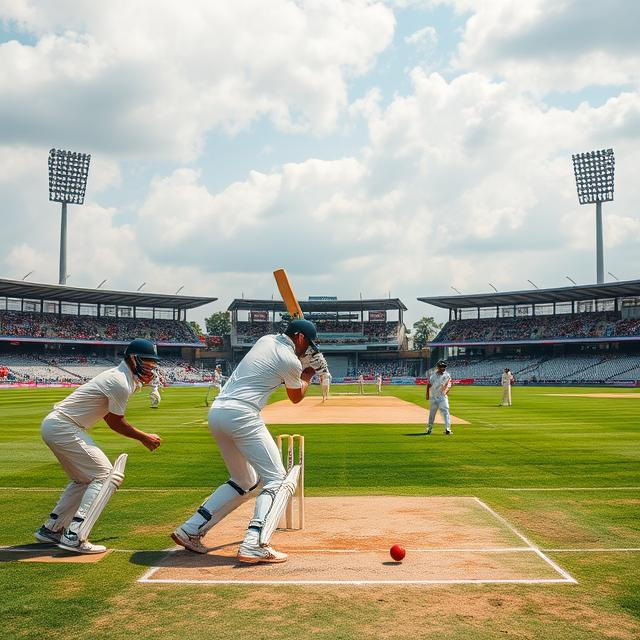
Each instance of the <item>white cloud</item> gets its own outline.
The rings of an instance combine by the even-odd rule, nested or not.
[[[187,4],[163,1],[91,3],[61,2],[54,5],[23,0],[0,4],[0,19],[16,28],[32,33],[37,40],[34,46],[13,41],[0,44],[0,94],[0,139],[13,143],[81,145],[92,150],[140,157],[193,158],[201,149],[207,131],[238,132],[260,118],[268,118],[277,128],[287,131],[310,131],[318,135],[333,130],[342,111],[347,107],[347,80],[366,72],[391,41],[394,29],[394,15],[385,5],[359,0],[306,1],[280,0],[240,0],[230,3],[196,0]]]
[[[458,12],[471,14],[466,23],[455,59],[455,66],[461,70],[473,69],[506,79],[515,86],[540,94],[553,90],[564,91],[575,91],[591,85],[637,85],[640,81],[640,41],[637,35],[637,26],[640,22],[640,4],[626,0],[610,0],[606,2],[585,2],[581,0],[484,0],[480,2],[469,0],[441,0],[440,4],[451,4]]]
[[[428,52],[434,48],[438,41],[437,30],[431,26],[428,26],[416,31],[409,36],[405,37],[405,42],[408,44],[415,45],[419,50]]]

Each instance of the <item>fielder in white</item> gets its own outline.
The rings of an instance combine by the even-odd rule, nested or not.
[[[206,406],[209,406],[209,398],[210,392],[214,390],[217,391],[217,395],[221,392],[223,380],[221,365],[217,364],[215,368],[213,375],[213,379],[207,391],[207,394],[205,402]]]
[[[378,374],[376,377],[377,393],[380,395],[382,392],[382,387],[383,379],[381,374]]]
[[[322,402],[324,402],[328,399],[332,377],[329,371],[327,370],[320,374],[320,379],[322,395]]]
[[[215,400],[209,412],[209,428],[219,448],[231,478],[215,490],[203,503],[193,516],[170,535],[176,543],[196,553],[207,553],[209,549],[202,543],[202,538],[211,528],[245,501],[256,496],[255,509],[237,556],[239,561],[245,563],[275,563],[287,561],[287,554],[276,551],[269,545],[270,539],[297,485],[300,468],[297,464],[287,473],[283,465],[280,452],[260,415],[272,392],[284,383],[289,400],[296,404],[301,401],[314,374],[327,370],[326,361],[313,342],[317,334],[314,324],[306,320],[295,320],[290,322],[283,334],[262,336],[243,358]]]
[[[436,371],[432,373],[429,377],[426,388],[426,398],[429,403],[429,416],[426,434],[431,436],[434,420],[439,409],[445,423],[445,435],[451,435],[450,416],[448,394],[452,384],[451,376],[446,370],[446,362],[439,360],[436,365]]]
[[[358,387],[358,393],[361,395],[365,394],[364,393],[364,378],[362,374],[361,373],[358,377],[357,381]]]
[[[511,391],[511,386],[515,383],[515,379],[511,372],[509,368],[505,368],[502,374],[501,379],[501,384],[503,391],[501,406],[512,406]]]
[[[138,440],[151,451],[161,445],[161,439],[158,435],[141,432],[125,420],[124,415],[130,396],[141,386],[151,381],[158,358],[155,345],[148,340],[136,339],[130,343],[125,351],[123,362],[118,366],[103,372],[74,391],[55,406],[42,422],[41,431],[43,439],[52,451],[71,480],[45,523],[34,534],[39,542],[54,543],[64,549],[85,554],[105,552],[106,546],[93,544],[88,541],[89,533],[111,496],[123,480],[126,454],[120,456],[113,467],[105,454],[86,432],[99,420],[103,418],[110,428],[124,436]]]
[[[151,389],[149,396],[151,408],[158,408],[158,406],[161,401],[161,397],[160,393],[159,388],[164,386],[163,382],[157,370],[153,372],[153,377],[150,383]]]

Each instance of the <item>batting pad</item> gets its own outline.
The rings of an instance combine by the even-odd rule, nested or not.
[[[124,453],[117,458],[109,475],[92,503],[87,510],[87,514],[78,531],[78,536],[80,540],[87,540],[92,528],[106,506],[113,494],[122,483],[124,479],[124,472],[128,455]]]
[[[287,474],[276,494],[270,509],[267,514],[262,528],[260,532],[260,545],[266,545],[276,529],[290,499],[295,493],[301,471],[301,464],[293,466]]]

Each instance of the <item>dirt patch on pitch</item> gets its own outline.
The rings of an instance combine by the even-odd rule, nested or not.
[[[277,532],[273,540],[274,547],[290,554],[289,562],[272,565],[241,565],[236,560],[236,552],[251,513],[251,505],[244,505],[212,530],[205,541],[212,549],[208,555],[198,555],[182,550],[172,551],[143,582],[171,581],[212,584],[427,584],[455,582],[516,581],[562,581],[563,577],[508,527],[473,498],[405,497],[382,496],[374,497],[307,498],[306,530]],[[397,542],[405,546],[408,554],[402,563],[393,562],[389,555],[389,547]]]
[[[294,404],[287,400],[276,402],[265,407],[262,411],[262,417],[266,424],[426,424],[428,417],[428,409],[393,396],[333,396],[323,403],[320,396],[305,397],[299,404]],[[468,422],[452,415],[451,420],[452,424],[468,424]],[[436,423],[443,424],[442,419],[438,411]]]
[[[556,393],[540,394],[543,395],[549,396],[568,397],[600,398],[609,398],[640,399],[640,393],[634,393]]]

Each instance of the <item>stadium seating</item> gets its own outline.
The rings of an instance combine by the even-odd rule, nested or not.
[[[539,316],[458,320],[447,322],[433,342],[467,342],[533,340],[557,338],[584,338],[626,336],[640,336],[640,319],[622,319],[614,312],[594,312],[575,315]]]
[[[0,311],[0,336],[57,339],[88,340],[106,342],[114,341],[121,342],[141,337],[164,343],[198,343],[199,340],[190,326],[185,322],[170,320],[97,317],[11,311]]]

